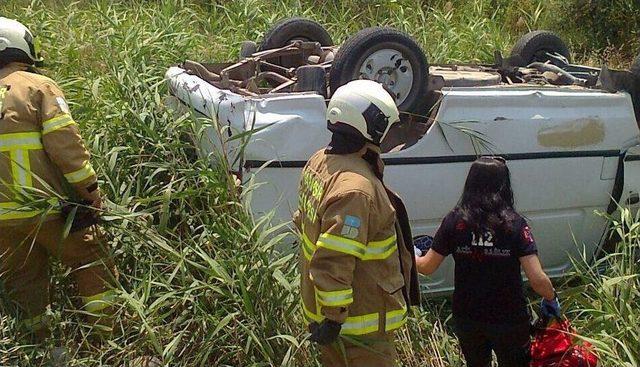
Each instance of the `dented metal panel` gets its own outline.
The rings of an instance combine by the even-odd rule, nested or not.
[[[620,150],[629,140],[639,136],[630,97],[625,93],[612,93],[582,89],[552,87],[546,88],[532,88],[489,87],[485,88],[451,88],[443,91],[444,96],[436,120],[439,122],[449,147],[428,145],[428,136],[410,148],[393,154],[398,157],[444,155],[538,153],[577,150]],[[466,130],[479,133],[486,144],[480,144],[462,131]]]
[[[182,68],[174,67],[168,70],[166,77],[172,94],[184,103],[210,119],[204,132],[206,136],[201,143],[204,151],[223,150],[232,157],[240,153],[241,140],[229,140],[230,137],[245,131],[255,131],[250,136],[243,153],[244,160],[264,161],[279,160],[293,160],[306,159],[314,152],[327,144],[329,140],[325,117],[326,106],[323,96],[311,93],[288,93],[253,96],[243,96],[214,86],[193,75],[187,74]],[[229,141],[223,146],[223,141]]]

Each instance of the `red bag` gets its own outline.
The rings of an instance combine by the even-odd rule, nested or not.
[[[554,319],[545,327],[537,326],[531,346],[531,367],[596,367],[598,363],[598,359],[592,350],[592,346],[590,343],[583,341],[577,344],[574,337],[575,333],[568,319],[559,321]]]

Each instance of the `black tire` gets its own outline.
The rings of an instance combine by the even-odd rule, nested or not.
[[[306,65],[298,68],[296,71],[297,82],[294,91],[309,91],[317,93],[325,97],[326,98],[327,94],[326,71],[322,66],[316,65]]]
[[[281,20],[275,24],[267,31],[259,48],[261,51],[271,49],[283,47],[289,44],[293,41],[298,40],[317,42],[322,46],[333,46],[333,40],[325,28],[318,23],[308,19],[295,17]],[[292,56],[280,57],[268,60],[269,61],[288,68],[301,66],[306,63],[301,56],[293,55]]]
[[[335,56],[330,73],[330,80],[329,87],[332,94],[338,88],[352,80],[360,79],[360,68],[369,56],[380,50],[389,49],[399,51],[404,58],[409,61],[413,74],[413,80],[410,90],[405,98],[398,106],[400,111],[421,115],[426,113],[428,107],[424,100],[427,93],[428,83],[428,61],[420,46],[408,35],[392,28],[373,27],[364,29],[348,39],[339,49]]]
[[[553,32],[542,30],[530,32],[521,37],[514,46],[511,52],[511,56],[520,55],[522,64],[514,66],[520,66],[524,67],[534,62],[545,62],[549,59],[540,53],[547,52],[551,53],[555,52],[565,57],[571,63],[571,55],[568,47],[560,37]]]
[[[323,46],[333,46],[333,41],[330,35],[323,26],[316,22],[305,18],[294,17],[281,20],[273,25],[265,34],[260,46],[260,50],[264,50],[283,47],[296,40],[300,40],[318,42]]]
[[[252,41],[244,41],[241,43],[240,50],[240,59],[242,59],[246,58],[250,56],[257,51],[258,46],[256,42]]]

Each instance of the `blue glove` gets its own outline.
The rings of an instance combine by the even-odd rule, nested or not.
[[[433,240],[432,236],[427,235],[414,238],[414,250],[416,254],[416,256],[420,257],[425,255],[432,246]]]
[[[548,319],[555,318],[561,318],[561,307],[557,295],[551,300],[548,300],[543,298],[540,305],[540,312],[542,316]]]

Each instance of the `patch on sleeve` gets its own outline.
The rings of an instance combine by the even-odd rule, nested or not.
[[[63,113],[69,114],[70,112],[69,106],[68,105],[63,97],[56,97],[56,101],[58,106]]]
[[[351,238],[351,239],[356,238],[359,234],[359,229],[361,225],[361,219],[355,216],[347,215],[345,218],[343,227],[341,233],[344,237]]]
[[[529,226],[527,225],[525,225],[522,230],[522,236],[524,240],[527,244],[531,244],[534,243],[534,239]]]
[[[6,94],[9,88],[5,86],[1,85],[0,86],[0,116],[1,114],[3,109],[3,105]]]

